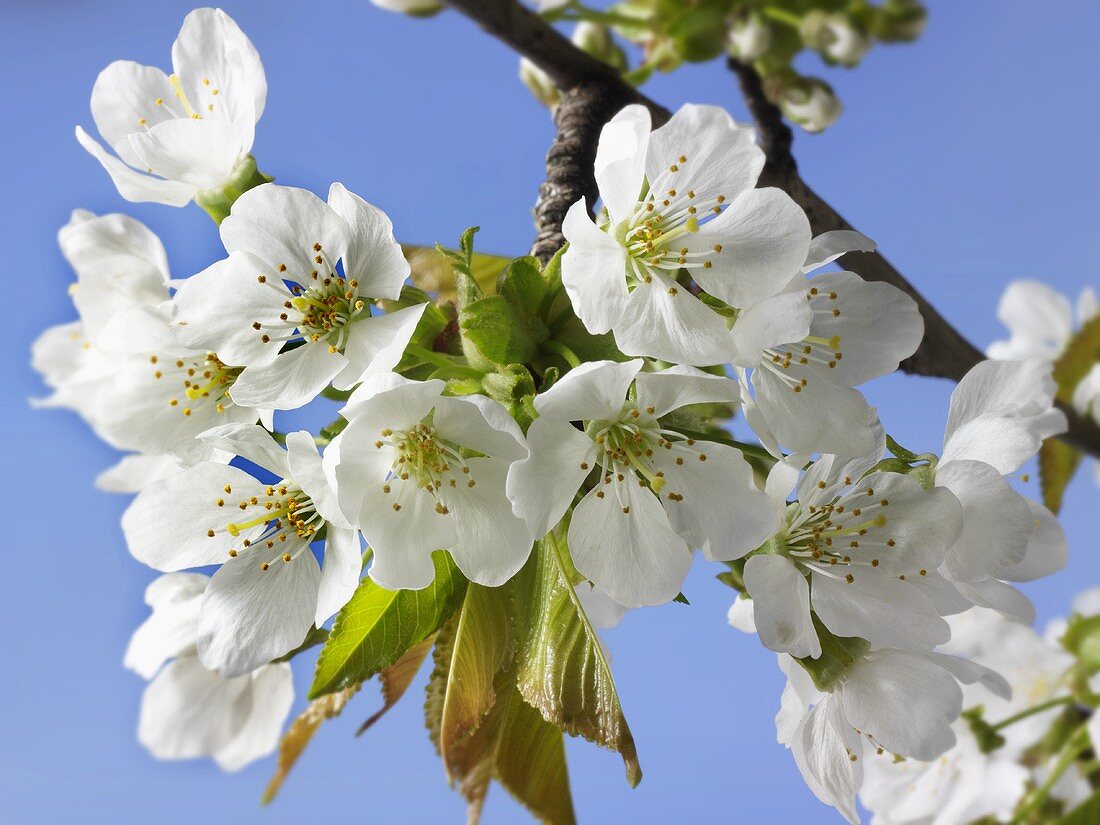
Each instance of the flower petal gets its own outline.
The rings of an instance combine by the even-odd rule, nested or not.
[[[348,190],[341,183],[332,183],[328,196],[328,204],[349,225],[348,244],[344,262],[346,278],[358,280],[359,294],[375,298],[396,299],[410,273],[410,266],[393,234],[392,222],[384,212]]]
[[[647,148],[650,140],[651,120],[648,110],[644,106],[633,104],[622,109],[601,130],[594,165],[594,174],[602,200],[615,224],[627,220],[632,216],[641,193],[645,168]]]
[[[537,537],[544,536],[564,515],[584,480],[595,465],[595,446],[590,438],[567,422],[548,417],[539,417],[530,427],[527,437],[530,456],[511,464],[507,475],[506,491],[516,515],[525,520]]]
[[[798,768],[811,791],[823,802],[834,807],[852,825],[859,825],[860,820],[856,808],[856,794],[862,783],[863,772],[862,763],[863,746],[859,737],[844,717],[838,701],[831,697],[814,706],[805,717],[795,734],[791,747]]]
[[[850,252],[873,252],[877,246],[874,241],[858,232],[853,230],[831,230],[816,236],[811,240],[806,259],[801,271],[805,274],[813,271],[825,265]]]
[[[626,355],[642,355],[676,363],[704,366],[727,363],[733,356],[732,337],[724,319],[672,279],[659,273],[653,273],[650,282],[640,282],[625,300],[623,316],[630,321],[617,325],[614,331],[616,344]]]
[[[198,438],[214,447],[243,458],[283,479],[292,477],[291,468],[286,451],[275,442],[271,434],[262,427],[252,424],[229,424],[213,428],[201,434]],[[306,435],[312,446],[312,436]]]
[[[739,367],[750,368],[758,366],[762,359],[769,357],[764,350],[787,344],[792,344],[802,341],[810,332],[814,315],[808,303],[800,293],[784,292],[777,295],[762,299],[742,312],[732,329],[734,349],[733,363]]]
[[[264,666],[251,675],[251,700],[246,720],[232,739],[213,753],[213,758],[223,771],[235,772],[248,764],[273,752],[279,742],[283,725],[289,714],[293,702],[294,692],[291,668],[287,662]]]
[[[583,198],[571,207],[564,218],[562,232],[569,244],[563,256],[561,264],[562,280],[574,311],[590,333],[599,334],[608,332],[622,317],[627,296],[626,270],[626,253],[623,247],[607,233],[597,228],[588,215]]]
[[[746,589],[752,597],[756,627],[762,643],[770,649],[800,658],[821,656],[821,645],[811,619],[809,589],[805,576],[789,559],[775,555],[754,555],[745,564],[744,573]]]
[[[81,127],[76,126],[76,137],[81,146],[100,162],[111,178],[121,196],[130,202],[153,202],[173,206],[183,206],[190,202],[200,187],[194,185],[173,180],[164,180],[139,172],[104,150],[102,146],[85,132]]]
[[[653,418],[660,418],[675,410],[688,405],[704,403],[723,403],[735,405],[740,401],[740,390],[738,384],[725,376],[715,375],[687,365],[679,365],[654,373],[641,372],[636,379],[638,409]]]
[[[145,601],[154,611],[132,635],[124,656],[123,665],[146,679],[151,679],[168,659],[182,654],[194,645],[197,637],[201,597],[209,581],[208,576],[186,573],[169,573],[159,577],[150,584],[145,593]]]
[[[349,363],[333,381],[337,389],[347,389],[362,381],[366,375],[389,372],[398,365],[427,305],[423,304],[353,322],[350,326],[343,352]]]
[[[319,584],[314,622],[318,627],[347,603],[359,585],[362,569],[361,544],[357,530],[341,528],[329,523],[326,538],[322,570]]]
[[[608,361],[587,362],[571,370],[547,391],[535,396],[534,405],[540,416],[568,421],[616,420],[625,406],[627,392],[643,366],[643,361],[636,359],[623,363]]]
[[[230,395],[236,404],[247,407],[285,410],[299,408],[314,399],[347,364],[347,359],[342,354],[330,352],[325,342],[309,342],[292,350],[280,353],[271,363],[247,367],[238,377],[230,390]]]
[[[230,122],[218,120],[198,120],[190,118],[179,118],[164,121],[146,131],[130,133],[127,138],[131,150],[139,162],[155,175],[202,189],[222,186],[228,180],[238,160],[247,153],[251,143],[251,129],[246,137]]]

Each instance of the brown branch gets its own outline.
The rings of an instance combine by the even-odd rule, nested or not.
[[[670,111],[637,91],[615,69],[583,52],[536,14],[514,0],[447,0],[448,4],[480,25],[484,30],[539,66],[563,93],[563,99],[574,98],[578,104],[563,127],[564,115],[559,111],[559,134],[547,158],[548,180],[540,190],[538,212],[539,236],[533,253],[542,256],[560,242],[561,203],[569,192],[576,191],[594,201],[595,185],[591,175],[569,168],[568,180],[555,180],[556,170],[571,166],[563,156],[580,136],[594,144],[604,123],[622,106],[635,101],[649,108],[656,127],[670,118]],[[750,67],[731,59],[729,65],[738,76],[747,105],[758,125],[767,162],[758,185],[782,187],[805,210],[815,234],[853,227],[801,179],[791,149],[794,138],[779,109],[766,98],[759,75]],[[907,373],[958,380],[985,356],[948,322],[891,263],[877,253],[848,253],[840,263],[867,280],[889,282],[915,299],[925,322],[925,336],[918,350],[899,367]],[[1093,455],[1100,456],[1100,425],[1064,406],[1070,429],[1061,439]],[[594,146],[576,147],[587,158],[594,157]]]

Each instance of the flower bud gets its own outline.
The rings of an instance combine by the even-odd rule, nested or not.
[[[927,13],[920,0],[887,0],[878,9],[870,30],[878,40],[885,42],[909,42],[918,38],[923,32],[927,19]]]
[[[843,110],[843,106],[829,85],[815,78],[799,78],[794,82],[784,84],[778,96],[779,105],[787,117],[808,132],[820,132],[835,122]]]
[[[539,102],[551,109],[555,108],[560,102],[560,92],[546,73],[525,57],[520,59],[519,66],[519,76],[522,82]]]
[[[828,61],[847,66],[856,66],[871,47],[871,41],[861,30],[856,28],[844,14],[829,14],[814,10],[804,17],[801,28],[801,36],[808,47],[818,50]]]
[[[772,29],[758,12],[753,11],[746,14],[736,15],[729,25],[727,49],[730,55],[744,62],[752,62],[763,56],[772,44]]]
[[[572,42],[584,52],[620,70],[626,68],[626,56],[622,49],[616,44],[609,29],[604,25],[589,21],[580,21],[576,27],[571,37]]]
[[[425,17],[433,15],[442,10],[443,6],[438,0],[370,0],[373,4],[382,9],[389,11],[401,13],[417,17]]]

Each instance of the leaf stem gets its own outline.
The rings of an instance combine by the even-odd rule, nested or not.
[[[1077,759],[1089,746],[1090,742],[1087,727],[1083,724],[1071,736],[1059,753],[1049,775],[1043,783],[1028,796],[1011,821],[1011,825],[1020,825],[1028,820],[1031,815],[1040,808],[1049,796],[1052,789]]]
[[[542,348],[560,356],[568,363],[571,368],[576,368],[580,366],[581,362],[577,355],[567,346],[557,341],[551,340],[547,340],[542,343]]]
[[[1072,703],[1075,699],[1071,696],[1063,696],[1044,702],[1013,715],[991,726],[994,731],[999,731],[1027,718],[1055,707]]]
[[[779,460],[760,445],[751,444],[715,434],[704,433],[674,426],[669,429],[673,429],[688,438],[699,440],[705,440],[730,446],[768,462],[770,467]]]
[[[464,366],[461,359],[431,350],[425,348],[415,344],[411,344],[406,347],[406,353],[415,357],[427,363],[433,364],[440,367]]]

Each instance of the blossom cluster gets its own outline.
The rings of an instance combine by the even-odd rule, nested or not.
[[[565,250],[547,264],[521,257],[503,267],[494,296],[471,278],[472,232],[451,256],[457,300],[448,303],[409,286],[410,267],[385,212],[335,182],[325,197],[270,181],[249,154],[267,91],[254,46],[224,11],[203,8],[189,14],[172,51],[174,74],[120,60],[103,71],[92,90],[92,115],[113,156],[80,129],[80,143],[103,164],[123,198],[180,206],[194,200],[216,220],[225,255],[202,271],[174,281],[160,240],[132,217],[75,212],[58,239],[78,278],[72,296],[79,320],[45,331],[32,357],[52,393],[39,403],[73,409],[125,457],[98,481],[104,489],[136,494],[121,522],[130,554],[161,574],[145,592],[152,614],[132,638],[125,664],[148,680],[138,736],[158,758],[211,757],[230,771],[274,750],[293,701],[289,661],[328,635],[325,624],[365,587],[427,593],[440,583],[439,550],[474,594],[507,587],[535,562],[533,553],[549,535],[570,588],[610,615],[676,600],[697,552],[740,592],[729,619],[777,653],[789,681],[778,726],[811,790],[854,822],[859,787],[872,809],[892,780],[872,754],[927,761],[958,748],[964,699],[976,684],[1009,702],[1003,668],[952,634],[984,609],[1030,623],[1034,609],[1013,584],[1049,574],[1065,564],[1066,542],[1053,515],[1009,483],[1046,439],[1064,430],[1048,354],[1020,347],[973,368],[953,393],[940,454],[910,452],[891,440],[859,386],[895,370],[919,345],[925,328],[914,300],[893,286],[826,267],[846,253],[873,250],[871,240],[851,230],[813,236],[806,214],[784,191],[756,186],[765,161],[753,131],[714,106],[686,105],[656,128],[647,109],[629,105],[603,127],[594,164],[601,203],[575,202],[564,219]],[[280,431],[281,416],[323,397],[340,400],[339,418],[319,431]],[[739,413],[760,443],[737,442],[720,423]],[[1020,634],[1024,625],[987,619]]]

